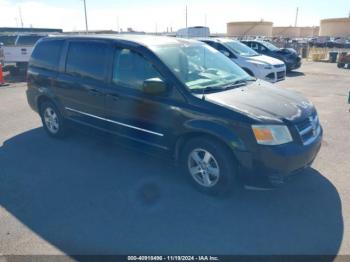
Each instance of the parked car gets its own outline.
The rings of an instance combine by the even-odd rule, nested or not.
[[[48,35],[27,34],[22,35],[17,35],[14,45],[8,45],[4,46],[4,60],[5,64],[10,64],[9,69],[11,74],[16,74],[19,70],[26,71],[29,59],[34,47],[35,43],[41,38],[42,38]]]
[[[209,27],[199,26],[195,26],[193,27],[189,27],[181,29],[178,30],[176,34],[177,37],[187,38],[204,37],[208,37],[210,36],[210,32]]]
[[[281,61],[264,55],[259,54],[250,48],[238,41],[224,38],[208,38],[204,39],[198,39],[216,49],[222,53],[246,71],[250,75],[263,80],[274,83],[285,79],[286,70],[285,64]]]
[[[241,41],[249,47],[253,49],[260,54],[262,54],[268,56],[273,57],[282,61],[286,64],[286,68],[288,72],[292,70],[297,69],[301,66],[301,58],[294,49],[290,48],[282,48],[282,49],[277,47],[271,43],[266,41],[252,40],[248,40],[250,41]]]
[[[224,55],[207,45],[197,41],[173,38],[149,36],[96,36],[51,37],[40,40],[36,46],[29,61],[27,97],[29,104],[41,117],[44,129],[51,137],[62,137],[68,131],[67,127],[73,122],[120,136],[120,141],[143,149],[159,151],[173,157],[180,165],[186,175],[196,187],[205,192],[217,194],[233,190],[239,178],[247,185],[263,187],[279,186],[287,177],[311,165],[321,145],[322,131],[315,107],[306,99],[299,94],[272,86],[264,81],[254,79]]]
[[[339,54],[339,58],[337,64],[338,68],[350,68],[350,53],[348,54],[345,52],[343,52]]]

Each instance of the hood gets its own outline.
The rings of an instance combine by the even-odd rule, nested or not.
[[[269,64],[271,65],[275,65],[284,64],[284,62],[275,58],[268,56],[263,55],[259,55],[257,56],[253,56],[248,58],[248,61],[257,61],[263,63]]]
[[[314,110],[314,106],[308,100],[297,93],[280,88],[278,88],[264,81],[259,80],[245,86],[221,92],[214,93],[206,95],[205,99],[209,102],[220,105],[237,112],[242,113],[260,122],[273,123],[280,122],[296,122],[303,119],[311,114]]]
[[[283,48],[277,51],[277,53],[281,54],[286,55],[290,54],[297,55],[296,49],[295,51],[293,48]]]

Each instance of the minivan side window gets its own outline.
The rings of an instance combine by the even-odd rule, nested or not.
[[[51,40],[49,41],[42,41],[38,43],[33,51],[30,61],[31,65],[34,66],[41,68],[52,70],[57,70],[58,68],[60,58],[63,45],[64,45],[64,40]]]
[[[155,69],[151,63],[139,54],[128,49],[117,49],[114,56],[113,75],[112,82],[116,84],[120,84],[129,88],[134,89],[141,91],[144,81],[151,78],[162,78],[158,71]]]
[[[76,76],[91,78],[97,80],[102,80],[104,79],[107,67],[107,58],[108,46],[106,43],[94,41],[84,42],[70,42],[69,46],[66,63],[66,73],[71,75]]]

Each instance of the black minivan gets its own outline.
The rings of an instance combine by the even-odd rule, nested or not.
[[[124,142],[140,144],[143,148],[156,149],[170,155],[179,163],[190,180],[200,189],[209,193],[221,193],[233,188],[242,181],[246,185],[256,187],[274,187],[280,185],[290,176],[311,165],[321,146],[322,132],[317,113],[312,103],[296,93],[275,87],[263,81],[254,79],[225,56],[206,44],[192,40],[151,36],[89,36],[58,36],[44,38],[37,43],[30,59],[27,78],[28,82],[27,97],[31,108],[40,114],[44,128],[51,137],[62,137],[71,123],[76,123],[118,135]]]

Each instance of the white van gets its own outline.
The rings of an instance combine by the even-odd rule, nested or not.
[[[286,71],[286,67],[283,61],[267,56],[258,54],[258,53],[244,44],[238,41],[229,39],[221,38],[209,38],[207,39],[198,39],[201,41],[206,43],[219,51],[228,57],[248,73],[252,76],[272,83],[283,80],[285,79]]]
[[[209,37],[210,35],[210,31],[208,27],[200,26],[196,26],[194,27],[189,27],[181,29],[178,30],[176,34],[177,37],[187,38],[200,37]]]

